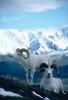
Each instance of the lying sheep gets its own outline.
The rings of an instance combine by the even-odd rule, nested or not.
[[[40,88],[44,89],[46,91],[47,90],[48,91],[52,91],[56,93],[60,93],[60,92],[64,93],[63,89],[63,85],[61,79],[59,78],[54,78],[52,74],[53,69],[49,66],[48,65],[43,63],[41,66],[44,66],[45,68],[44,76],[43,77],[40,84]]]

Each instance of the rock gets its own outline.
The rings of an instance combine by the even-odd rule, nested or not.
[[[64,94],[60,93],[60,94],[48,91],[44,92],[44,90],[40,89],[40,85],[38,84],[28,85],[28,83],[24,80],[22,80],[18,78],[9,76],[10,75],[6,76],[2,76],[4,75],[0,76],[0,87],[5,89],[5,90],[14,92],[22,96],[23,96],[22,100],[68,100],[68,93]],[[18,98],[18,99],[14,97],[14,98],[11,99],[9,96],[10,99],[7,99],[4,97],[1,97],[0,95],[0,98],[4,98],[4,99],[0,99],[0,100],[21,100],[21,98]]]

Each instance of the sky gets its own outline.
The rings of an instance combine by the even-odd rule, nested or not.
[[[12,28],[17,29],[15,28],[20,29],[30,29],[45,28],[56,27],[60,27],[68,24],[68,0],[0,0],[0,28],[3,29],[8,29]]]

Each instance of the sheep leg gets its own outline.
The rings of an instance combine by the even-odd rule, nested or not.
[[[29,84],[33,84],[33,73],[31,69],[29,69],[26,73],[26,80],[28,83]]]

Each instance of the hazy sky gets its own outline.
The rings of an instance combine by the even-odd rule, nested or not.
[[[0,28],[15,28],[26,29],[30,28],[28,29],[37,28],[43,28],[56,27],[60,27],[68,24],[68,0],[0,0]]]

